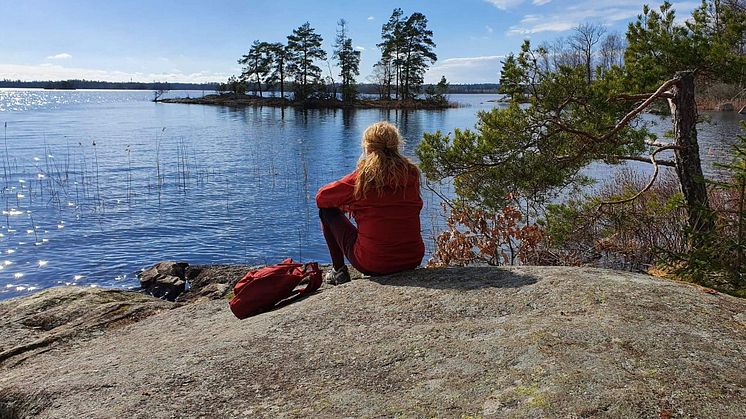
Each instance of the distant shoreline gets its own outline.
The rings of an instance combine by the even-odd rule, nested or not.
[[[152,92],[157,89],[141,88],[133,88],[111,87],[95,87],[73,88],[38,87],[16,87],[0,86],[0,90],[27,90],[50,91],[122,91],[145,92]],[[168,91],[198,91],[211,92],[215,91],[214,89],[190,88],[175,88]]]
[[[313,99],[301,102],[297,102],[286,98],[249,96],[249,95],[238,96],[230,94],[222,95],[213,94],[198,98],[180,98],[158,99],[157,103],[168,103],[214,105],[236,107],[257,106],[280,107],[315,108],[338,109],[391,109],[434,110],[456,108],[460,105],[452,102],[442,102],[423,100],[409,100],[405,101],[376,99],[361,99],[348,103],[332,99]]]

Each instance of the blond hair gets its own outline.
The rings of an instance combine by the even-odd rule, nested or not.
[[[407,158],[401,154],[399,149],[404,140],[395,126],[389,122],[381,121],[373,124],[364,131],[362,139],[364,154],[357,163],[357,176],[354,189],[354,199],[364,199],[370,190],[375,190],[380,196],[385,187],[391,187],[396,190],[405,188],[413,172],[419,176],[419,169]]]

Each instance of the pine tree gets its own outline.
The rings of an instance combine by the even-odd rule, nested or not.
[[[285,85],[284,83],[287,77],[287,68],[290,57],[287,48],[284,44],[277,42],[279,43],[272,43],[267,45],[267,51],[270,62],[270,72],[268,82],[274,84],[279,83],[280,89],[281,97],[285,99]]]
[[[314,86],[318,84],[321,77],[321,68],[315,64],[316,60],[325,60],[327,54],[322,48],[323,39],[307,21],[302,25],[293,31],[292,35],[288,36],[288,40],[287,49],[290,57],[288,68],[289,72],[295,76],[296,90],[295,100],[299,101],[305,101],[310,95]]]
[[[354,101],[356,94],[355,78],[359,73],[360,51],[356,51],[353,47],[352,41],[347,34],[346,21],[342,19],[338,22],[338,26],[337,36],[335,44],[335,57],[340,70],[340,76],[342,80],[342,91],[343,101],[347,103]]]
[[[442,76],[439,82],[435,85],[430,85],[426,90],[427,97],[427,101],[433,102],[442,105],[447,104],[446,93],[448,92],[449,84],[445,76]]]
[[[418,93],[421,86],[424,80],[424,75],[429,65],[437,60],[437,57],[433,50],[436,46],[432,39],[433,32],[427,29],[427,18],[421,13],[415,12],[405,21],[402,37],[402,66],[401,77],[403,82],[401,95],[403,99],[414,99]]]
[[[270,60],[267,55],[267,43],[255,40],[252,45],[248,53],[238,60],[238,63],[245,66],[242,73],[241,78],[246,81],[253,81],[254,85],[258,91],[260,98],[262,95],[262,84],[266,79],[269,73],[270,64]]]
[[[514,54],[510,53],[502,63],[501,75],[500,77],[498,93],[505,94],[510,96],[511,101],[521,101],[523,97],[524,89],[523,71],[519,67],[516,61]]]
[[[393,75],[396,87],[395,98],[402,100],[415,98],[424,79],[424,74],[429,66],[438,59],[434,52],[435,44],[432,39],[433,32],[427,29],[427,19],[423,14],[416,12],[405,19],[401,9],[397,8],[393,12],[388,22],[382,26],[382,42],[378,45],[382,50],[381,64],[391,63],[393,71]]]
[[[390,76],[387,82],[387,98],[391,99],[391,83],[394,82],[395,90],[395,98],[399,100],[400,91],[401,57],[402,43],[403,39],[402,34],[405,22],[402,9],[396,7],[393,11],[389,21],[382,26],[382,42],[376,45],[382,50],[382,58],[378,63],[385,67]]]

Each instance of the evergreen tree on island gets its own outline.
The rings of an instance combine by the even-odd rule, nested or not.
[[[305,101],[312,93],[314,86],[318,85],[321,78],[321,68],[315,64],[316,60],[325,60],[327,55],[322,46],[323,38],[311,27],[309,21],[294,30],[288,37],[287,49],[289,58],[288,65],[288,70],[295,78],[295,101]]]
[[[448,102],[445,96],[449,88],[449,84],[445,76],[442,76],[440,80],[437,84],[428,86],[425,92],[427,96],[425,100],[441,105],[448,105]]]
[[[405,99],[415,99],[424,80],[424,75],[429,65],[437,61],[437,57],[433,50],[436,46],[432,39],[433,32],[427,29],[427,19],[422,13],[413,13],[405,22],[402,42],[404,46],[403,50],[402,77],[403,81],[402,96]]]
[[[403,36],[402,35],[404,23],[402,8],[395,8],[389,20],[389,21],[382,26],[382,42],[376,45],[382,50],[382,57],[376,66],[380,67],[386,75],[385,81],[386,99],[391,99],[391,86],[392,80],[395,84],[395,98],[399,100],[399,92],[401,68],[401,53]]]
[[[238,63],[245,66],[242,73],[241,78],[246,81],[253,82],[261,98],[262,96],[262,82],[266,80],[269,74],[271,59],[268,55],[268,43],[255,40],[252,45],[248,53],[238,60]]]
[[[361,53],[353,48],[352,40],[347,34],[346,20],[342,19],[338,23],[338,27],[334,53],[340,70],[340,76],[342,80],[342,92],[343,102],[350,103],[355,100],[357,94],[355,77],[359,75],[359,65]]]
[[[270,72],[268,80],[268,83],[275,85],[279,83],[280,91],[280,97],[284,99],[285,97],[285,83],[288,63],[290,59],[290,55],[286,46],[279,42],[267,44],[266,49],[270,64]]]
[[[433,40],[433,32],[427,28],[427,19],[424,14],[417,12],[413,13],[405,19],[402,10],[398,8],[393,11],[389,21],[382,26],[382,42],[378,45],[382,50],[381,66],[390,63],[394,69],[393,73],[396,83],[396,98],[400,100],[415,99],[424,80],[424,74],[431,64],[437,61],[437,57],[433,50],[436,46]]]

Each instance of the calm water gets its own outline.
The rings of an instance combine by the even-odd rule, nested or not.
[[[306,110],[266,108],[234,108],[149,102],[151,91],[57,91],[0,89],[0,124],[8,124],[0,134],[0,157],[3,167],[0,230],[0,300],[58,284],[127,287],[137,286],[136,271],[160,260],[175,259],[196,263],[272,263],[286,257],[324,261],[329,259],[318,224],[314,196],[320,186],[351,171],[360,154],[360,134],[369,124],[382,119],[397,123],[408,142],[404,152],[412,157],[423,132],[474,127],[477,110],[495,107],[495,95],[453,95],[450,99],[470,106],[440,111],[334,110]],[[713,113],[713,124],[700,129],[703,155],[709,162],[721,159],[737,131],[738,115]],[[427,246],[442,222],[439,200],[430,193],[425,193],[426,208],[421,219]],[[606,178],[613,169],[599,165],[590,169],[597,178]],[[200,96],[202,92],[171,92],[171,96]]]

